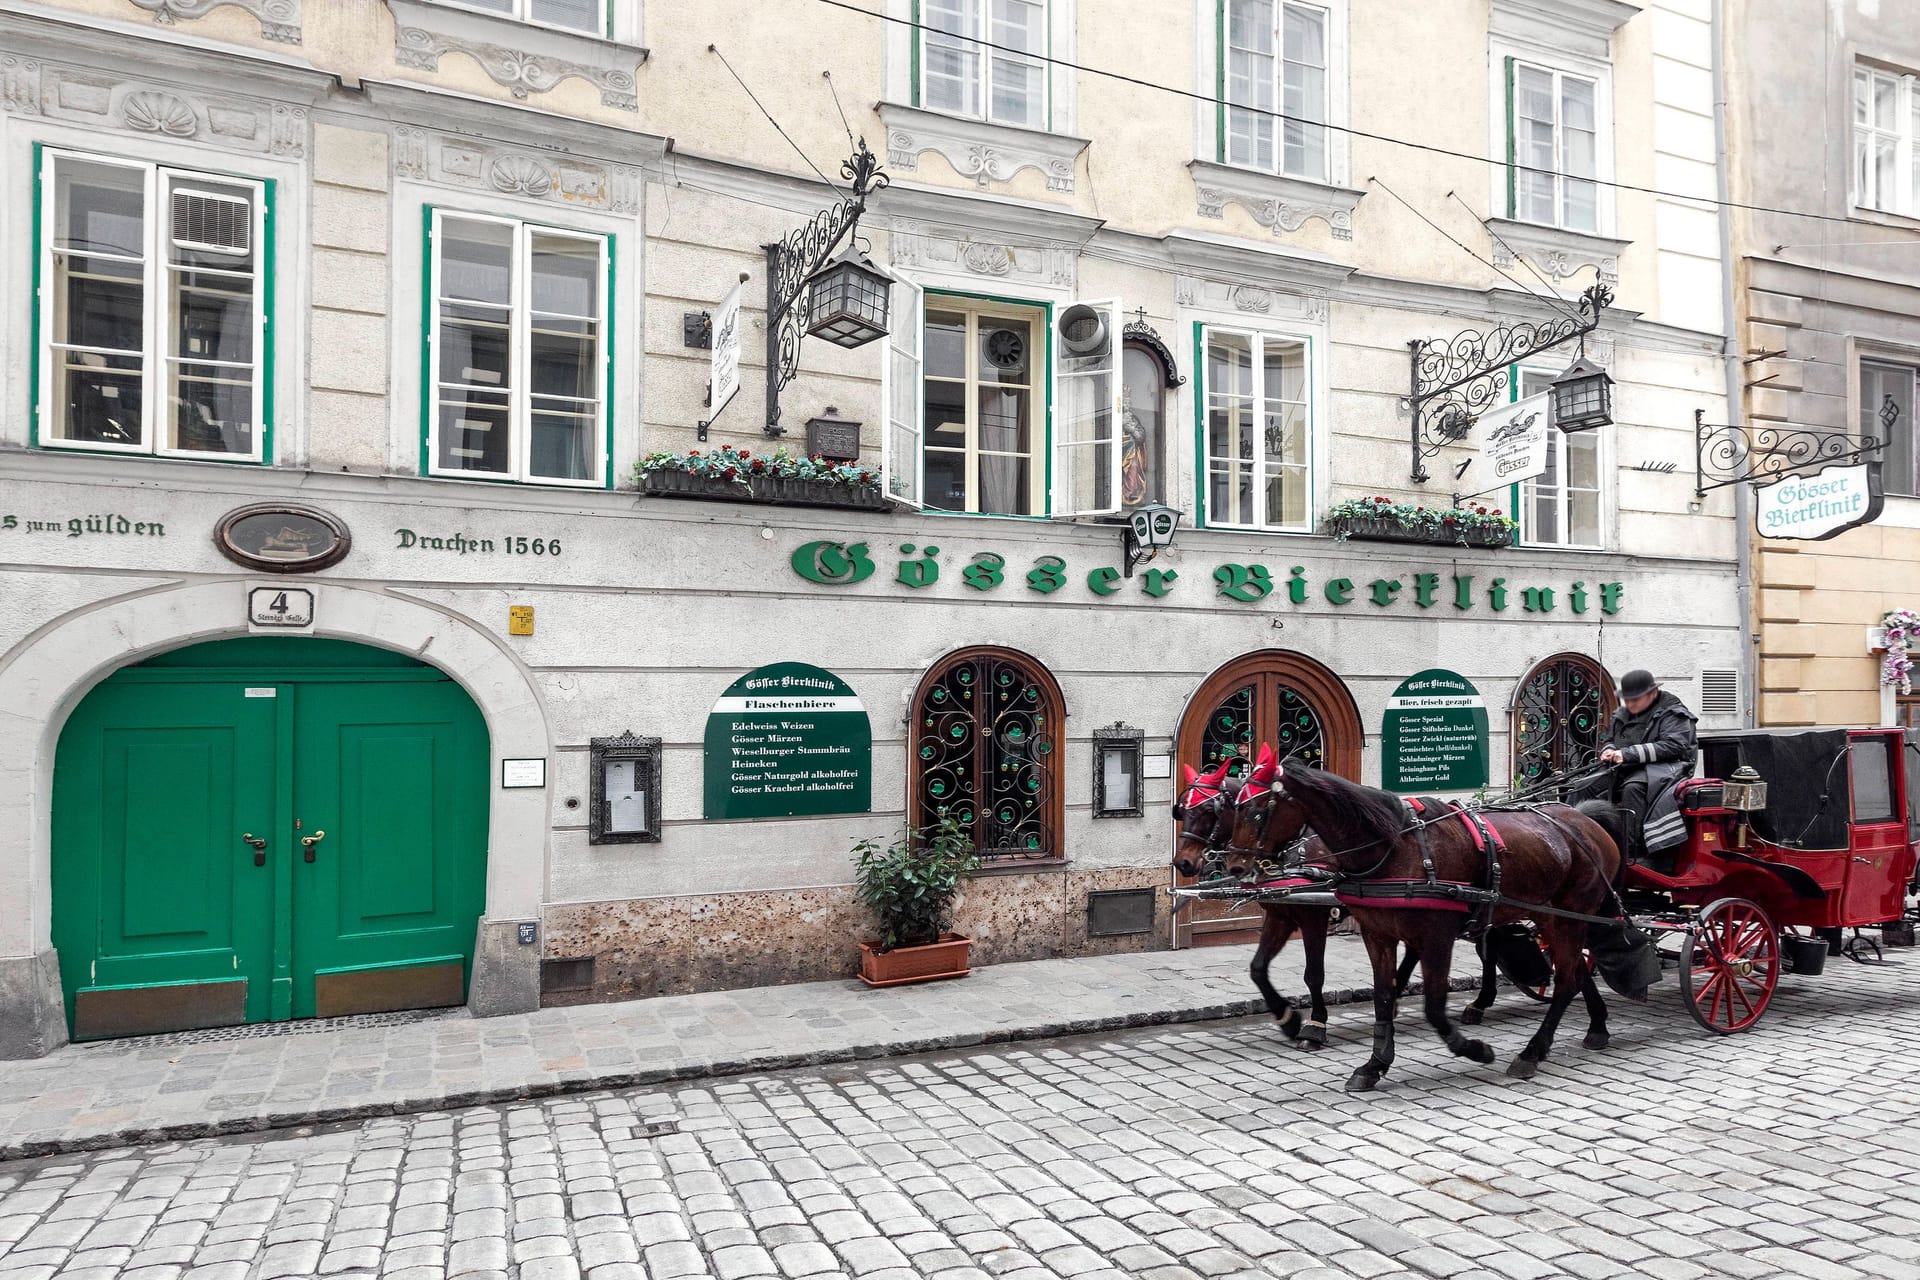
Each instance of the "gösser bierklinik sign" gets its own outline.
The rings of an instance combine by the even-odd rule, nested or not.
[[[1756,489],[1756,524],[1760,535],[1774,539],[1824,540],[1850,528],[1876,520],[1882,509],[1881,463],[1875,462],[1829,467],[1809,476],[1793,476]]]

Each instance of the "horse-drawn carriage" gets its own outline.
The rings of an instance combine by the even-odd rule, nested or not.
[[[1904,923],[1920,850],[1920,732],[1843,728],[1745,731],[1702,735],[1702,774],[1680,784],[1685,842],[1659,855],[1640,856],[1620,811],[1560,805],[1546,787],[1470,806],[1400,797],[1272,759],[1270,751],[1243,779],[1189,773],[1174,814],[1182,823],[1175,867],[1191,876],[1204,864],[1222,875],[1175,896],[1251,900],[1267,908],[1268,928],[1255,955],[1254,977],[1289,1034],[1309,1040],[1326,1015],[1317,989],[1311,1022],[1277,998],[1265,980],[1265,964],[1296,929],[1307,939],[1309,988],[1317,988],[1318,950],[1330,909],[1348,909],[1361,924],[1375,972],[1374,1055],[1348,1086],[1371,1089],[1393,1059],[1392,1009],[1417,959],[1424,967],[1427,1018],[1455,1054],[1490,1062],[1491,1050],[1459,1032],[1445,1010],[1448,954],[1462,932],[1479,941],[1490,962],[1481,995],[1461,1018],[1471,1024],[1492,1000],[1491,969],[1497,959],[1518,988],[1550,1005],[1543,1026],[1509,1070],[1528,1077],[1548,1052],[1560,1017],[1575,994],[1584,992],[1592,1021],[1586,1044],[1604,1048],[1607,1016],[1593,979],[1596,965],[1611,986],[1638,996],[1663,968],[1676,967],[1682,1001],[1700,1025],[1721,1035],[1749,1028],[1766,1012],[1787,954],[1798,972],[1816,972],[1842,935],[1867,927]],[[1395,944],[1407,948],[1407,963],[1394,973]]]

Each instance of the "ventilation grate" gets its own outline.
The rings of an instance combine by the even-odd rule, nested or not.
[[[1701,715],[1732,716],[1739,714],[1739,693],[1738,672],[1730,669],[1710,669],[1701,671],[1701,698],[1700,711]]]
[[[177,189],[172,192],[172,243],[176,248],[237,256],[249,253],[252,218],[251,203],[245,198],[199,190]]]

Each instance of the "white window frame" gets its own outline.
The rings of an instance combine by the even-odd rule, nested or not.
[[[426,311],[425,381],[420,389],[425,416],[427,474],[434,477],[602,490],[608,487],[607,439],[614,383],[612,345],[607,339],[614,312],[609,262],[614,246],[611,234],[581,231],[532,220],[432,205],[429,239],[428,295],[422,300]],[[511,272],[509,353],[514,376],[508,392],[509,464],[503,473],[444,467],[440,465],[440,353],[442,232],[446,219],[508,226],[514,229],[514,255]],[[532,432],[530,281],[530,239],[535,233],[597,244],[597,276],[601,313],[596,319],[597,404],[587,478],[580,480],[529,474]]]
[[[1274,119],[1273,162],[1266,166],[1233,157],[1234,110],[1260,110],[1236,102],[1231,94],[1233,49],[1230,45],[1230,8],[1243,0],[1217,0],[1216,41],[1222,57],[1217,79],[1220,102],[1216,157],[1218,162],[1323,184],[1336,181],[1336,100],[1341,96],[1337,87],[1344,83],[1344,67],[1339,64],[1343,46],[1344,12],[1330,4],[1308,3],[1303,0],[1271,0],[1276,18],[1272,32],[1274,76],[1271,86]],[[1285,49],[1285,22],[1288,11],[1307,11],[1318,15],[1323,23],[1322,69],[1325,88],[1319,104],[1324,166],[1318,173],[1287,164],[1285,86],[1288,62]]]
[[[922,313],[922,343],[918,394],[922,408],[919,448],[922,508],[941,514],[1023,519],[1047,518],[1052,498],[1047,483],[1051,459],[1055,369],[1045,353],[1057,339],[1049,332],[1060,311],[1050,304],[961,293],[939,293],[924,302]],[[979,511],[980,438],[978,392],[983,385],[978,378],[978,342],[967,341],[966,401],[967,441],[964,449],[968,486],[966,511],[934,504],[925,492],[925,459],[930,431],[925,420],[927,370],[925,359],[925,313],[938,308],[951,308],[969,316],[968,331],[973,333],[981,317],[1010,317],[1016,313],[1031,313],[1034,339],[1042,348],[1028,352],[1030,413],[1033,436],[1027,456],[1030,471],[1026,489],[1032,511],[1024,513]]]
[[[1852,204],[1857,209],[1906,217],[1920,217],[1920,77],[1861,62],[1854,67],[1849,87],[1850,152],[1850,185]],[[1860,94],[1863,83],[1867,86],[1869,103],[1875,84],[1889,83],[1895,91],[1895,129],[1888,131],[1860,118]],[[1862,144],[1889,138],[1895,143],[1894,188],[1891,193],[1879,191],[1873,165],[1863,163]]]
[[[971,8],[971,16],[978,20],[976,48],[980,69],[977,87],[980,107],[975,111],[961,111],[930,104],[926,93],[929,40],[938,34],[925,19],[928,0],[912,0],[913,19],[911,52],[914,66],[912,106],[961,119],[972,119],[999,126],[1045,132],[1054,132],[1058,91],[1054,63],[1056,10],[1067,0],[1041,0],[1041,26],[1046,46],[1038,55],[1024,55],[1035,59],[1042,77],[1038,119],[1031,121],[1002,120],[993,115],[993,60],[996,53],[991,27],[992,0],[953,0]]]
[[[1613,185],[1616,175],[1612,65],[1607,61],[1496,36],[1490,43],[1488,74],[1489,92],[1489,155],[1496,162],[1488,165],[1490,207],[1519,222],[1517,172],[1510,148],[1513,122],[1509,108],[1508,60],[1517,68],[1521,65],[1589,81],[1595,85],[1596,183],[1595,227],[1590,230],[1566,227],[1562,215],[1565,200],[1556,183],[1556,220],[1553,224],[1528,222],[1529,226],[1549,227],[1575,235],[1612,237],[1617,205]],[[1561,146],[1556,132],[1556,155]],[[1556,111],[1559,90],[1556,78]]]
[[[36,442],[40,448],[254,464],[264,463],[270,426],[266,416],[268,369],[272,361],[269,332],[272,246],[268,237],[270,188],[267,180],[48,145],[40,152],[40,242],[36,247],[39,269]],[[55,261],[59,225],[55,173],[61,161],[142,172],[146,240],[143,246],[142,389],[141,442],[130,445],[56,438],[54,416],[61,399],[57,386],[56,348],[68,345],[57,341],[54,329],[57,275]],[[197,181],[248,189],[252,201],[251,241],[254,247],[252,449],[248,453],[172,448],[163,444],[173,401],[166,393],[170,323],[166,278],[172,210],[162,197],[176,185],[190,185]],[[185,360],[180,362],[210,364],[219,362]]]
[[[574,35],[602,39],[620,38],[624,34],[617,28],[619,0],[596,0],[598,7],[598,23],[590,29],[541,20],[532,16],[534,0],[510,0],[511,8],[505,10],[476,3],[471,0],[436,0],[449,7],[461,9],[527,25]]]
[[[1859,408],[1854,421],[1864,433],[1883,440],[1878,456],[1884,465],[1891,453],[1905,462],[1905,475],[1885,477],[1888,497],[1920,498],[1920,483],[1916,482],[1915,472],[1920,469],[1920,403],[1920,355],[1888,348],[1862,345],[1855,350],[1853,359],[1854,383]],[[1879,423],[1877,415],[1879,406],[1869,403],[1865,390],[1867,365],[1907,371],[1914,380],[1908,407],[1894,425],[1894,436],[1905,434],[1906,444],[1896,451],[1893,439]],[[1872,430],[1866,430],[1870,421]]]
[[[1508,490],[1512,507],[1509,513],[1518,521],[1521,545],[1571,550],[1606,550],[1610,529],[1608,432],[1577,433],[1594,439],[1596,523],[1599,541],[1591,543],[1573,541],[1570,537],[1571,492],[1586,491],[1584,486],[1570,486],[1567,462],[1569,435],[1550,425],[1548,432],[1549,456],[1560,477],[1551,497],[1557,507],[1560,538],[1544,539],[1533,526],[1534,500],[1542,493],[1540,480],[1524,480]],[[1515,369],[1510,377],[1512,400],[1542,393],[1562,370],[1528,366]]]
[[[1201,322],[1195,359],[1198,371],[1199,424],[1196,459],[1202,527],[1280,533],[1313,533],[1320,504],[1318,435],[1321,418],[1322,372],[1319,366],[1320,346],[1315,334],[1252,329],[1241,326]],[[1300,347],[1305,383],[1302,402],[1306,417],[1302,428],[1307,451],[1304,467],[1304,509],[1300,522],[1287,525],[1270,525],[1265,522],[1265,483],[1268,469],[1265,430],[1255,431],[1256,451],[1252,460],[1221,458],[1223,462],[1251,464],[1256,480],[1253,523],[1218,518],[1212,507],[1211,476],[1215,457],[1210,450],[1210,416],[1216,392],[1210,381],[1208,353],[1212,337],[1219,333],[1253,340],[1255,420],[1262,416],[1260,406],[1266,402],[1264,347],[1269,342]]]
[[[1601,135],[1607,131],[1607,121],[1602,117],[1600,85],[1595,77],[1534,60],[1516,57],[1504,64],[1504,69],[1512,78],[1506,96],[1507,216],[1513,220],[1587,234],[1601,233],[1600,184]],[[1519,77],[1524,70],[1549,76],[1554,110],[1553,129],[1555,168],[1551,174],[1554,217],[1549,223],[1522,212],[1520,198],[1521,164],[1518,157]],[[1594,177],[1581,179],[1567,173],[1567,129],[1565,119],[1566,83],[1569,79],[1591,86],[1594,102]],[[1587,181],[1594,187],[1594,221],[1592,226],[1573,226],[1568,220],[1568,182]],[[1538,177],[1538,171],[1528,166],[1529,175]]]

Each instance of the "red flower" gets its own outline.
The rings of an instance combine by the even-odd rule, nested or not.
[[[738,451],[738,456],[742,458],[748,458],[752,456],[749,450],[743,448]]]
[[[688,456],[697,458],[701,455],[701,451],[698,449],[693,449],[688,451]]]
[[[737,468],[729,466],[723,470],[723,478],[729,480],[736,478],[737,474]]]
[[[761,459],[754,459],[752,462],[752,470],[756,472],[763,472],[766,466],[765,461]]]
[[[872,474],[868,471],[862,470],[859,474],[859,481],[862,483],[868,483],[872,482],[873,478]]]

